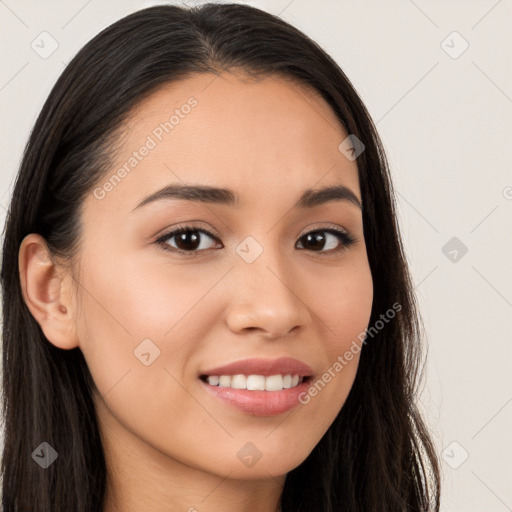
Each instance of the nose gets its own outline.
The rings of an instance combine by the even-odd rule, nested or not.
[[[300,280],[295,276],[291,275],[291,270],[285,271],[282,264],[277,265],[277,258],[261,257],[250,265],[242,261],[230,276],[231,287],[229,291],[230,296],[226,320],[229,328],[236,333],[241,334],[245,331],[259,331],[264,338],[273,339],[280,338],[307,325],[311,317],[304,291],[300,289]]]

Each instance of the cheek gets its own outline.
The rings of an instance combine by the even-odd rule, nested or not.
[[[344,279],[341,286],[331,291],[331,296],[326,298],[328,302],[328,308],[329,324],[333,332],[336,334],[334,342],[329,337],[330,342],[328,348],[329,351],[337,351],[336,356],[350,344],[353,339],[357,340],[362,334],[367,327],[370,319],[373,300],[373,285],[371,275],[369,269],[366,271],[352,274],[349,278]]]
[[[326,356],[322,373],[312,381],[306,394],[300,398],[302,402],[318,420],[318,432],[323,435],[341,409],[349,393],[355,379],[364,338],[371,314],[373,299],[373,283],[369,265],[355,265],[349,270],[340,269],[338,277],[324,282],[323,293],[316,294],[315,311],[322,322],[323,333],[321,337],[323,344],[322,349]]]
[[[101,332],[105,327],[114,329],[122,336],[128,335],[134,344],[138,339],[154,336],[161,340],[168,336],[179,325],[181,321],[195,306],[218,278],[217,274],[203,275],[199,280],[196,272],[186,271],[182,266],[148,261],[143,258],[125,258],[106,255],[91,261],[84,273],[87,277],[84,310],[90,315],[86,326],[89,331],[99,323],[103,326],[95,331]]]
[[[357,260],[352,264],[333,272],[327,277],[323,277],[316,282],[322,284],[322,288],[317,287],[318,292],[309,294],[315,301],[315,311],[322,320],[325,328],[323,339],[331,362],[339,355],[346,350],[353,340],[357,340],[367,327],[370,319],[373,301],[373,282],[369,266],[363,258],[362,261]]]
[[[185,342],[195,335],[186,321],[187,313],[194,308],[209,283],[194,283],[184,277],[179,268],[171,273],[168,267],[149,265],[133,260],[98,254],[96,258],[89,258],[83,273],[81,308],[78,325],[80,345],[97,386],[101,393],[106,392],[128,372],[133,374],[146,369],[145,379],[149,368],[160,367],[160,373],[164,366],[181,368],[192,350],[192,343]],[[177,336],[187,324],[187,337]]]
[[[227,269],[218,267],[201,271],[192,269],[191,263],[187,266],[159,261],[155,263],[155,258],[119,257],[106,252],[88,255],[84,269],[83,297],[79,326],[80,345],[96,386],[101,394],[112,393],[114,388],[123,389],[131,406],[135,405],[139,397],[143,397],[140,407],[151,407],[155,403],[165,403],[172,408],[173,404],[190,401],[190,397],[176,382],[190,382],[190,368],[196,354],[208,338],[209,331],[218,321],[222,305],[217,294],[209,294]],[[153,397],[158,400],[148,402],[147,397]]]
[[[85,272],[86,277],[79,328],[81,348],[99,394],[104,400],[96,400],[97,409],[102,412],[104,421],[115,418],[115,431],[122,436],[127,432],[117,425],[123,425],[143,439],[151,439],[151,445],[159,445],[163,451],[175,448],[179,451],[180,443],[171,442],[170,432],[182,429],[175,419],[180,418],[188,426],[182,430],[192,436],[202,428],[206,432],[215,428],[196,401],[191,398],[190,390],[182,384],[187,378],[188,361],[197,349],[196,341],[205,336],[200,322],[194,321],[194,316],[200,308],[194,308],[201,297],[215,282],[194,282],[178,268],[171,272],[168,266],[159,268],[117,258],[115,265],[107,264],[101,266],[91,259]]]

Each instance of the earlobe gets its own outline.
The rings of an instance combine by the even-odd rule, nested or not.
[[[56,264],[52,257],[45,240],[40,234],[32,233],[25,237],[20,245],[18,256],[21,288],[24,300],[32,315],[39,324],[47,339],[60,349],[71,349],[77,347],[78,343],[71,299],[71,276]]]

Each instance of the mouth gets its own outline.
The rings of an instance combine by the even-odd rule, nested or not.
[[[297,359],[285,356],[273,359],[255,358],[235,361],[225,365],[199,371],[198,379],[203,389],[222,404],[231,406],[239,411],[256,416],[272,416],[281,414],[303,403],[300,398],[306,394],[313,376],[312,367]]]
[[[222,388],[253,391],[261,391],[276,392],[295,388],[308,381],[313,377],[309,376],[303,376],[288,374],[278,374],[267,376],[254,374],[216,375],[210,375],[202,374],[199,378],[205,383],[211,386]]]

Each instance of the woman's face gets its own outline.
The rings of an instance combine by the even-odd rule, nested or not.
[[[182,464],[201,471],[234,478],[253,479],[286,474],[304,460],[326,432],[344,404],[357,372],[359,352],[348,362],[344,356],[369,322],[373,293],[372,280],[365,247],[357,165],[338,148],[347,136],[327,104],[318,96],[276,77],[256,81],[224,73],[198,75],[166,86],[140,103],[127,122],[111,170],[86,199],[82,209],[83,235],[80,255],[79,310],[75,316],[77,338],[100,394],[95,399],[103,431],[108,434],[110,449],[128,453],[141,463],[148,455],[161,468]],[[273,361],[286,356],[307,364],[309,379],[297,390],[237,390],[205,383],[203,376],[220,374],[212,369],[253,357]],[[223,370],[221,384],[279,387],[290,384],[290,377],[264,379],[265,374],[302,375],[300,369],[276,365]],[[345,186],[356,198],[332,197],[328,200],[296,205],[305,191]],[[147,199],[164,188],[184,186],[229,189],[238,200],[225,193],[174,196],[169,192]],[[188,234],[163,236],[171,231],[192,225]],[[261,375],[247,379],[228,379],[230,374]],[[356,241],[346,246],[345,231]],[[317,394],[306,392],[317,381]],[[330,380],[321,378],[331,367]],[[334,364],[343,357],[342,370]]]

